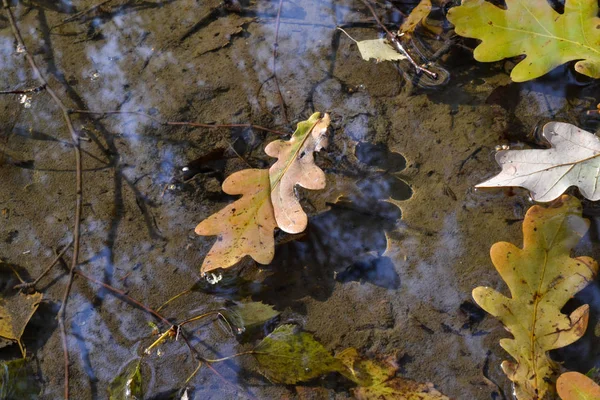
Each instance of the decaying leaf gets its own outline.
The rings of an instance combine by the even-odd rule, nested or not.
[[[311,334],[299,331],[295,325],[281,325],[257,345],[253,353],[259,364],[262,372],[269,380],[276,383],[291,384],[309,380],[328,373],[345,370],[341,361],[333,357]]]
[[[203,275],[212,270],[219,268],[226,268],[235,264],[246,255],[250,255],[257,263],[266,264],[272,261],[274,254],[274,230],[277,226],[270,198],[270,192],[269,171],[265,169],[246,169],[233,174],[224,181],[222,187],[224,192],[233,195],[241,193],[242,197],[200,223],[194,231],[199,235],[218,235],[217,240],[205,258],[200,271]]]
[[[110,400],[142,400],[143,398],[141,367],[141,359],[137,359],[128,363],[121,373],[114,378],[108,389]]]
[[[578,372],[567,372],[562,374],[561,374],[557,381],[557,392],[562,400],[596,400],[600,399],[600,386],[591,379],[584,375]]]
[[[374,58],[377,62],[386,61],[394,61],[406,59],[407,58],[393,48],[385,38],[381,38],[379,39],[366,40],[360,41],[356,41],[360,53],[362,58],[367,61]]]
[[[237,328],[238,332],[242,332],[253,327],[262,326],[280,314],[271,305],[260,302],[240,302],[230,307],[224,312],[229,322]]]
[[[403,22],[400,28],[400,31],[405,34],[410,34],[414,31],[418,24],[429,16],[432,7],[431,0],[421,0],[419,4],[414,8],[412,10],[408,16]]]
[[[576,71],[593,78],[600,78],[600,18],[598,18],[598,4],[596,0],[565,0],[564,11],[561,15],[553,9],[547,0],[506,0],[506,10],[487,1],[481,0],[463,0],[461,6],[450,9],[448,16],[449,21],[454,24],[456,33],[462,36],[483,40],[474,52],[475,59],[484,62],[498,61],[505,58],[526,55],[525,59],[518,63],[511,73],[512,80],[518,82],[534,79],[545,74],[554,68],[569,61],[580,60],[575,65]]]
[[[342,371],[343,375],[350,379],[359,385],[354,391],[355,398],[359,400],[449,400],[449,398],[435,389],[433,384],[429,383],[421,383],[407,379],[395,376],[398,369],[398,367],[392,363],[383,363],[361,358],[355,348],[348,348],[335,357],[340,359],[347,368],[345,371]]]
[[[593,201],[600,200],[600,139],[593,134],[568,123],[550,122],[543,127],[543,136],[553,147],[546,150],[531,149],[527,150],[513,150],[499,151],[496,155],[496,160],[503,170],[496,176],[475,187],[492,187],[515,186],[530,189],[533,200],[543,202],[554,200],[571,186],[577,186],[584,197]]]
[[[514,385],[517,398],[521,400],[544,399],[547,394],[552,392],[558,369],[557,364],[548,357],[548,351],[566,346],[578,340],[585,332],[588,321],[589,305],[582,305],[569,315],[562,314],[561,309],[570,298],[595,278],[599,265],[589,257],[570,258],[570,252],[588,229],[589,222],[581,217],[583,208],[576,198],[564,195],[549,207],[533,206],[528,210],[523,224],[524,244],[522,249],[504,241],[493,245],[490,254],[495,267],[509,288],[511,297],[507,297],[488,287],[479,287],[473,290],[473,298],[484,310],[498,318],[512,335],[512,339],[502,339],[499,344],[516,360],[502,362],[502,368]]]
[[[0,399],[5,400],[19,399],[20,400],[34,400],[39,398],[41,387],[32,369],[28,359],[24,358],[5,362],[0,362]]]
[[[37,309],[42,299],[43,295],[37,292],[33,294],[24,294],[20,292],[16,294],[8,297],[0,297],[0,338],[16,342],[19,346],[24,357],[25,357],[25,350],[20,339],[27,324]]]
[[[355,42],[358,47],[361,56],[365,61],[369,61],[370,59],[374,59],[378,62],[383,61],[394,61],[406,59],[406,57],[394,49],[385,38],[357,41],[343,29],[338,27],[337,29],[341,31],[350,39]]]
[[[294,191],[296,185],[309,189],[317,190],[325,187],[326,181],[325,174],[314,162],[314,153],[327,145],[327,130],[330,123],[330,118],[327,113],[321,118],[320,113],[316,112],[307,120],[299,123],[295,132],[289,141],[278,140],[270,143],[266,146],[265,151],[269,156],[277,158],[277,162],[269,170],[271,190],[271,197],[275,219],[279,228],[288,233],[299,233],[305,230],[308,220],[306,213],[304,212]]]

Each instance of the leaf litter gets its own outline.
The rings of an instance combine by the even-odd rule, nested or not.
[[[313,153],[318,151],[327,146],[327,131],[330,124],[330,118],[327,113],[321,118],[320,113],[316,112],[308,120],[299,123],[297,129],[288,141],[279,140],[269,143],[264,150],[269,156],[277,158],[277,162],[269,169],[272,204],[278,227],[286,233],[300,233],[306,229],[308,218],[294,192],[296,185],[309,189],[316,190],[323,189],[326,184],[325,174],[315,163]]]
[[[431,383],[420,383],[396,376],[398,370],[398,366],[390,362],[381,363],[360,357],[357,350],[350,347],[334,357],[310,334],[302,331],[294,325],[281,325],[267,337],[251,352],[259,363],[261,372],[271,381],[276,383],[291,384],[310,380],[329,373],[338,372],[358,385],[354,390],[355,397],[360,400],[450,400],[437,390]]]
[[[41,293],[37,292],[32,294],[24,294],[20,292],[10,296],[0,297],[0,338],[15,342],[18,344],[24,357],[25,357],[25,349],[21,341],[22,336],[26,326],[36,311],[43,297]]]
[[[589,257],[570,258],[570,252],[588,230],[589,222],[581,217],[583,208],[576,198],[564,195],[549,207],[533,206],[527,212],[523,225],[524,245],[522,249],[504,241],[493,245],[490,254],[495,267],[509,288],[511,297],[507,297],[488,287],[478,287],[473,290],[473,298],[486,311],[499,319],[512,335],[512,339],[501,339],[500,344],[515,361],[504,361],[501,366],[506,375],[514,384],[516,396],[519,400],[542,399],[548,394],[554,392],[553,384],[558,376],[559,365],[549,357],[548,351],[569,345],[582,337],[588,324],[589,308],[587,304],[581,305],[569,315],[562,314],[561,310],[568,300],[595,279],[598,269],[598,263]]]
[[[13,400],[11,399],[28,400],[34,400],[39,398],[41,389],[40,382],[37,380],[32,367],[32,363],[30,359],[23,358],[9,361],[0,361],[0,399]]]
[[[600,399],[600,386],[588,377],[578,372],[572,371],[561,374],[557,381],[557,392],[562,400],[596,400]]]
[[[513,81],[522,82],[540,77],[556,67],[567,62],[576,60],[575,69],[580,73],[593,78],[600,78],[600,22],[598,4],[596,0],[565,0],[564,11],[561,15],[553,9],[547,0],[506,0],[506,10],[487,1],[481,0],[463,0],[461,6],[451,8],[448,13],[448,20],[455,25],[455,30],[458,35],[483,40],[474,50],[474,56],[477,61],[486,62],[498,61],[506,58],[526,55],[525,59],[518,63],[510,75]]]
[[[533,200],[543,202],[551,201],[557,198],[571,186],[577,186],[584,197],[593,201],[600,200],[600,138],[571,124],[558,122],[549,122],[543,128],[543,136],[551,145],[551,149],[507,150],[499,151],[496,155],[496,161],[502,167],[502,171],[494,177],[475,186],[479,188],[512,186],[525,188],[530,191]]]
[[[217,235],[217,240],[205,258],[201,268],[202,275],[219,268],[227,268],[233,266],[248,254],[259,264],[269,264],[273,259],[275,250],[274,229],[280,227],[284,232],[295,233],[301,232],[306,228],[307,218],[294,192],[296,185],[311,189],[321,189],[326,185],[324,172],[314,162],[313,153],[326,145],[326,134],[330,121],[329,114],[314,113],[307,121],[300,122],[296,131],[289,141],[277,140],[266,146],[266,153],[279,159],[270,169],[246,169],[230,175],[223,183],[222,188],[225,193],[233,195],[241,194],[242,197],[198,224],[195,231],[198,235],[208,236]]]
[[[277,226],[270,198],[269,170],[249,169],[234,173],[224,181],[222,187],[224,192],[232,195],[241,194],[242,197],[200,223],[195,230],[196,234],[205,236],[218,235],[218,239],[204,259],[201,269],[203,275],[215,269],[229,267],[235,264],[248,254],[258,263],[267,264],[271,262],[274,256],[274,230]]]

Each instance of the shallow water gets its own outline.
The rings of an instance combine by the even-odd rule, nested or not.
[[[531,203],[526,192],[474,191],[473,186],[499,171],[493,157],[497,144],[540,146],[534,130],[550,120],[569,122],[595,133],[599,121],[583,117],[600,102],[599,83],[575,75],[571,65],[559,67],[543,78],[523,84],[511,83],[508,73],[515,62],[475,63],[470,53],[458,44],[473,47],[477,42],[452,37],[450,29],[439,38],[423,37],[431,53],[448,43],[449,51],[438,61],[452,76],[447,85],[426,89],[418,86],[409,64],[363,62],[354,43],[334,28],[340,25],[357,40],[375,38],[382,33],[361,1],[284,1],[281,12],[276,73],[287,110],[283,111],[272,75],[278,1],[112,1],[72,21],[63,21],[98,2],[40,1],[15,2],[13,9],[26,43],[49,82],[70,109],[143,112],[161,120],[227,124],[254,124],[288,133],[315,111],[331,113],[332,127],[329,146],[315,157],[327,176],[327,189],[319,191],[300,190],[310,220],[308,230],[297,238],[278,232],[276,254],[270,266],[260,266],[249,259],[222,273],[222,280],[213,286],[200,277],[200,265],[215,239],[194,234],[195,225],[233,200],[219,188],[226,175],[248,167],[265,168],[274,161],[262,149],[278,135],[250,128],[211,129],[162,125],[140,115],[74,116],[75,129],[81,132],[84,169],[81,270],[153,308],[198,282],[192,293],[169,304],[161,313],[178,321],[247,298],[268,303],[281,312],[280,322],[298,323],[334,353],[351,346],[370,356],[396,355],[402,377],[433,383],[446,395],[456,399],[510,399],[511,387],[499,366],[507,356],[497,342],[508,335],[498,321],[474,306],[470,291],[480,284],[506,290],[489,259],[489,247],[499,240],[521,245],[521,220]],[[0,95],[0,209],[0,257],[30,277],[37,277],[54,257],[54,250],[71,242],[75,201],[75,172],[70,137],[59,110],[46,91],[29,94],[30,108],[16,95]],[[149,322],[156,319],[107,290],[77,276],[66,309],[72,399],[106,398],[108,382],[155,340]],[[274,385],[261,377],[251,357],[230,360],[214,366],[221,376],[204,367],[187,385],[185,381],[197,365],[182,341],[170,341],[143,361],[145,398],[163,398],[187,386],[195,399],[258,398],[349,398],[351,383],[336,375],[294,386]],[[36,361],[45,400],[63,396],[63,351],[56,316],[68,278],[59,265],[38,287],[46,299],[24,334],[24,342]],[[189,329],[193,346],[206,358],[219,358],[251,348],[264,332],[248,339],[231,335],[220,323],[206,320]],[[26,89],[39,85],[22,53],[18,52],[4,13],[0,18],[0,90]],[[591,304],[591,319],[585,338],[554,355],[570,368],[585,372],[598,363],[599,339],[593,334],[600,307],[597,282],[578,295],[576,300]],[[578,246],[575,253],[600,258],[598,214],[593,205],[585,202],[584,214],[593,222],[589,233]],[[381,18],[394,27],[414,5],[390,2],[376,8]],[[17,345],[0,349],[2,358],[17,357]],[[444,13],[439,7],[431,18],[442,20]],[[381,200],[397,199],[400,208]]]

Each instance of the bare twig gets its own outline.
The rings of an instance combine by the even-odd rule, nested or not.
[[[36,87],[27,89],[15,90],[4,91],[0,91],[0,95],[11,94],[23,94],[36,93],[41,91],[45,89],[45,85],[41,85]]]
[[[68,283],[64,292],[62,304],[57,316],[61,331],[63,349],[65,374],[64,391],[65,399],[69,399],[69,359],[65,323],[65,311],[67,299],[72,285],[74,274],[74,270],[78,263],[79,250],[80,246],[80,222],[82,211],[82,166],[79,136],[75,130],[68,109],[49,84],[44,76],[41,72],[32,56],[25,45],[20,31],[18,27],[13,13],[9,6],[8,0],[2,0],[3,7],[9,20],[13,34],[19,48],[24,50],[25,57],[34,73],[35,77],[46,90],[60,109],[71,137],[72,144],[74,152],[76,168],[76,194],[75,215],[73,235],[73,252]]]
[[[105,116],[112,115],[122,115],[124,114],[135,115],[147,118],[159,124],[167,126],[189,126],[206,128],[210,129],[231,128],[241,127],[242,128],[248,128],[260,130],[281,135],[287,135],[287,133],[263,127],[259,125],[251,124],[210,124],[190,122],[163,121],[146,113],[134,111],[101,111],[79,110],[70,110],[70,114],[85,114]]]
[[[173,325],[170,321],[154,310],[128,295],[124,292],[109,285],[103,282],[89,276],[85,274],[78,270],[75,270],[74,273],[80,276],[109,290],[115,293],[147,312],[166,324]]]
[[[59,261],[65,253],[71,246],[73,242],[72,239],[66,247],[62,250],[48,266],[34,281],[30,282],[26,282],[19,284],[14,287],[15,290],[24,289],[34,288],[37,284]]]
[[[84,15],[92,12],[106,4],[111,2],[114,0],[105,0],[95,5],[77,13],[67,18],[62,21],[62,24],[58,25],[59,26],[65,23],[70,22]]]
[[[278,41],[279,35],[281,14],[283,2],[283,0],[280,0],[276,19],[275,38],[273,49],[273,62],[272,60],[273,77],[277,91],[279,99],[280,104],[286,124],[289,124],[287,113],[287,108],[284,99],[282,95],[277,76],[277,62],[278,48],[279,44]]]

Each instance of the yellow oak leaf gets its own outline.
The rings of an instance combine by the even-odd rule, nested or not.
[[[278,158],[277,162],[269,170],[271,190],[271,198],[276,221],[279,228],[288,233],[300,233],[306,229],[308,218],[295,194],[295,185],[314,190],[325,188],[326,182],[325,173],[315,164],[313,153],[319,150],[327,145],[326,134],[331,119],[327,113],[321,118],[320,113],[316,112],[307,120],[299,123],[296,130],[289,141],[278,140],[270,143],[266,146],[265,151],[269,156]]]
[[[560,14],[553,9],[547,0],[506,0],[506,10],[483,0],[463,0],[461,6],[452,8],[448,14],[448,20],[455,25],[455,32],[462,36],[483,40],[474,52],[475,59],[484,62],[491,62],[515,56],[526,55],[525,59],[518,63],[511,73],[512,80],[518,82],[534,79],[543,75],[559,65],[570,61],[579,60],[575,65],[576,71],[593,78],[600,78],[600,35],[597,0],[565,0],[564,13]]]
[[[217,268],[226,268],[234,265],[245,256],[249,255],[257,262],[261,264],[267,264],[271,262],[274,256],[274,229],[277,227],[270,198],[269,170],[265,169],[246,169],[230,175],[223,183],[222,188],[225,193],[233,195],[241,193],[242,197],[200,223],[195,229],[196,234],[205,236],[218,235],[217,240],[205,258],[201,268],[202,275]]]
[[[582,208],[578,199],[564,195],[547,207],[533,206],[528,210],[523,224],[524,244],[522,249],[504,241],[493,245],[490,252],[493,263],[510,290],[511,297],[507,297],[488,287],[479,287],[473,290],[473,298],[485,310],[500,320],[513,337],[502,339],[499,344],[516,360],[502,362],[502,368],[514,385],[517,398],[521,400],[544,399],[551,396],[554,391],[553,384],[557,377],[558,365],[548,357],[548,351],[566,346],[578,340],[585,332],[588,322],[589,305],[582,305],[569,315],[562,314],[561,309],[570,298],[595,278],[599,265],[590,257],[571,258],[569,254],[588,229],[589,221],[582,218]]]

